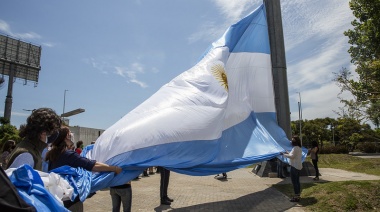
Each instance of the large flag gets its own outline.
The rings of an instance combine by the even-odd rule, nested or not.
[[[44,205],[51,203],[56,209],[65,210],[56,198],[63,195],[61,191],[72,190],[71,200],[79,195],[81,201],[85,200],[89,193],[111,186],[123,184],[133,179],[145,169],[152,166],[162,166],[176,172],[191,175],[208,175],[225,172],[277,157],[283,160],[279,153],[285,150],[290,151],[292,147],[284,131],[277,125],[267,22],[265,6],[262,5],[253,12],[235,24],[229,27],[222,37],[213,43],[200,61],[193,67],[175,78],[160,89],[152,96],[105,131],[97,140],[95,144],[84,149],[82,155],[100,162],[123,167],[123,172],[115,176],[113,172],[91,174],[91,172],[66,166],[53,170],[69,183],[69,187],[54,183],[60,180],[45,181],[39,178],[40,173],[26,166],[20,167],[9,174],[13,184],[19,189],[19,193],[26,201],[42,211],[50,211]]]
[[[156,93],[109,128],[98,138],[92,150],[86,152],[87,157],[101,162],[124,167],[124,172],[114,178],[107,177],[108,181],[100,175],[92,182],[97,185],[92,190],[113,185],[122,184],[134,178],[145,169],[152,166],[162,166],[176,172],[192,175],[208,175],[229,171],[258,162],[268,160],[277,156],[285,150],[291,150],[291,145],[284,132],[277,124],[274,97],[270,50],[265,6],[261,5],[253,12],[235,24],[229,27],[222,37],[213,43],[205,55],[195,66],[184,72],[159,89]]]

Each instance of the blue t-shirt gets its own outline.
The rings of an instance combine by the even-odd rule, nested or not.
[[[49,171],[56,168],[66,165],[76,168],[81,167],[89,171],[91,171],[95,165],[96,162],[97,161],[88,159],[89,158],[82,157],[74,151],[72,150],[67,150],[60,154],[56,161],[52,162],[49,163]]]

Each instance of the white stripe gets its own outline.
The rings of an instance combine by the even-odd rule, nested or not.
[[[121,153],[146,147],[175,142],[199,140],[211,140],[219,138],[224,130],[245,120],[255,108],[269,113],[273,103],[268,98],[273,98],[273,92],[270,85],[264,85],[271,82],[271,73],[267,71],[270,66],[270,55],[253,53],[241,53],[229,55],[228,48],[216,48],[208,54],[194,67],[180,75],[164,86],[151,97],[108,129],[99,137],[93,150],[93,157],[100,161],[105,161],[110,158]],[[227,59],[227,73],[229,88],[228,93],[222,85],[209,70],[213,64],[225,64]],[[262,91],[266,94],[261,95]]]
[[[225,119],[226,121],[225,129],[235,125],[246,119],[251,112],[253,111],[257,113],[264,112],[275,112],[274,95],[270,55],[261,53],[249,53],[245,52],[243,53],[231,53],[228,60],[226,67],[228,78],[229,89],[228,106]]]

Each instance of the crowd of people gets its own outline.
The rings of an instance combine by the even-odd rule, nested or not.
[[[16,168],[26,164],[36,170],[40,171],[49,172],[53,169],[67,165],[76,168],[80,167],[86,170],[96,172],[113,172],[116,174],[122,173],[122,168],[117,166],[113,166],[88,159],[80,155],[84,146],[82,141],[78,141],[75,146],[73,139],[73,135],[68,127],[63,125],[60,117],[51,108],[40,108],[33,111],[31,115],[27,118],[27,123],[21,126],[19,135],[23,140],[16,145],[16,141],[10,140],[4,143],[1,156],[1,180],[7,181],[2,184],[8,184],[11,192],[3,193],[14,197],[18,197],[17,192],[15,188],[6,176],[2,169]],[[122,185],[116,186],[110,188],[110,194],[112,201],[112,211],[120,211],[121,203],[123,206],[123,211],[131,211],[132,193],[131,182],[129,181]],[[174,200],[167,196],[167,192],[169,181],[170,171],[162,167],[159,167],[161,175],[160,195],[161,199],[161,204],[169,205]],[[17,200],[14,205],[6,203],[8,210],[16,210],[35,211],[36,209],[30,206],[19,198],[12,198]],[[79,194],[74,201],[68,200],[63,201],[65,208],[71,211],[83,211],[83,202],[79,201]],[[4,203],[1,198],[0,203]],[[152,172],[153,167],[149,168]],[[8,197],[4,199],[13,199]]]
[[[117,166],[113,166],[88,159],[80,155],[84,146],[83,141],[78,141],[75,145],[73,139],[73,135],[68,127],[63,125],[60,117],[51,108],[41,108],[33,111],[31,115],[27,118],[27,123],[20,127],[20,136],[23,140],[17,144],[12,140],[5,142],[2,149],[1,160],[1,169],[16,168],[22,165],[27,164],[37,170],[47,172],[59,167],[66,165],[76,168],[80,167],[89,171],[100,172],[114,172],[116,175],[122,172],[122,168]],[[291,142],[293,147],[291,151],[282,153],[284,157],[289,158],[290,171],[290,175],[294,190],[294,197],[290,200],[297,203],[300,199],[301,189],[299,178],[302,167],[302,152],[300,138],[293,135]],[[132,189],[131,182],[128,181],[121,185],[110,187],[110,194],[112,201],[112,211],[120,211],[121,203],[123,206],[123,211],[131,211],[132,199]],[[160,203],[164,205],[170,205],[174,200],[168,196],[168,188],[170,176],[170,170],[163,167],[156,167],[156,173],[160,173],[161,177],[160,182]],[[313,147],[309,150],[316,173],[314,180],[319,180],[318,159],[318,144],[313,141]],[[74,201],[68,200],[63,201],[65,207],[71,211],[83,211],[83,205],[78,196]],[[154,174],[153,167],[150,167],[142,172],[142,176],[149,176],[149,174]],[[222,178],[227,180],[227,174],[222,172]],[[139,179],[138,175],[135,179]]]

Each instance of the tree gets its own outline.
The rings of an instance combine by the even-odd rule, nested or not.
[[[355,71],[358,75],[358,79],[353,79],[353,76],[349,70],[343,67],[335,76],[335,80],[341,89],[341,93],[347,91],[353,95],[354,99],[350,100],[341,99],[342,104],[343,103],[349,108],[351,113],[360,119],[364,118],[371,121],[377,126],[379,125],[380,109],[379,105],[380,103],[380,21],[380,0],[351,0],[349,4],[355,18],[351,23],[354,28],[348,30],[343,34],[349,38],[348,42],[351,46],[348,51],[351,57],[351,61],[356,67]]]
[[[1,151],[2,146],[5,141],[10,140],[19,141],[20,139],[17,128],[9,123],[9,120],[4,118],[5,117],[0,117],[0,149]]]

